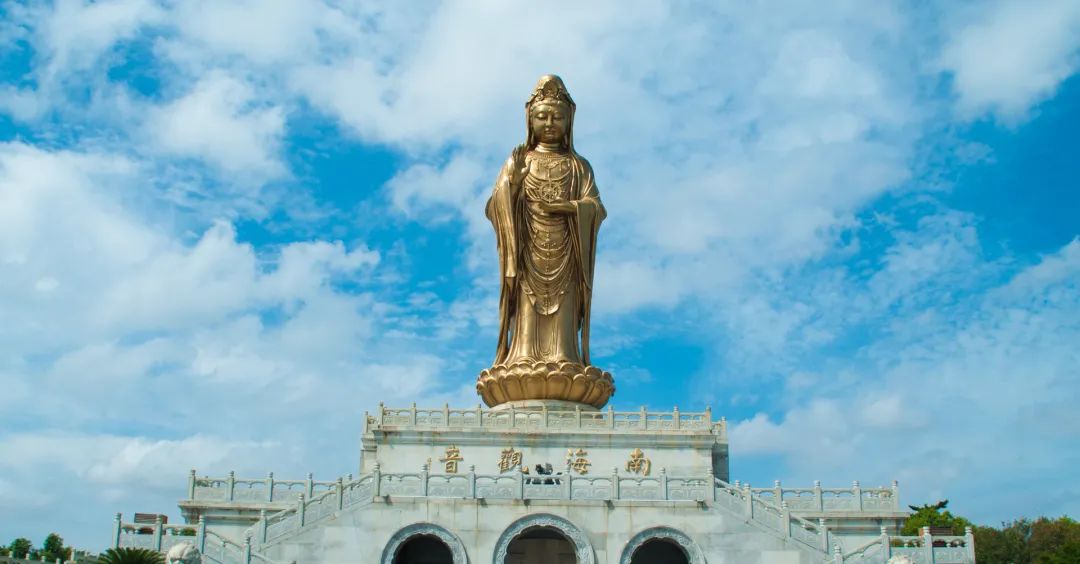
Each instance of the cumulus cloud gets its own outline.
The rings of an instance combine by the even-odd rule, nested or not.
[[[1032,106],[1050,97],[1062,82],[1080,67],[1080,6],[1068,0],[1043,0],[1024,2],[1002,0],[989,5],[971,6],[964,10],[960,25],[949,31],[947,43],[941,54],[941,66],[953,74],[953,87],[958,97],[960,113],[970,118],[989,113],[1007,122],[1014,123],[1024,117]]]

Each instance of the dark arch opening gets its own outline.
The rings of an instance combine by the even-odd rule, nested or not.
[[[410,538],[400,546],[393,560],[393,564],[454,564],[450,547],[440,539],[432,535],[417,535]]]
[[[560,531],[554,528],[541,526],[527,529],[513,539],[508,546],[505,564],[578,564],[574,544]]]
[[[631,557],[630,564],[689,564],[688,556],[682,547],[673,541],[666,539],[655,538],[648,540],[636,549]]]

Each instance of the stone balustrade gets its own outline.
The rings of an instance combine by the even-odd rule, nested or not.
[[[573,430],[615,432],[697,431],[714,432],[726,441],[726,420],[713,421],[711,409],[707,407],[704,412],[680,412],[677,407],[671,412],[651,412],[643,407],[637,411],[616,411],[612,408],[602,411],[583,410],[579,407],[572,410],[558,410],[545,407],[523,408],[485,409],[479,406],[474,409],[452,409],[447,406],[431,409],[417,408],[415,404],[407,408],[390,408],[380,404],[375,415],[365,413],[365,432],[372,428],[392,427],[400,429],[485,428],[544,430]]]
[[[269,515],[265,511],[250,531],[255,547],[272,544],[294,532],[328,517],[337,511],[357,505],[370,503],[378,497],[432,497],[495,500],[568,500],[640,501],[681,501],[703,504],[721,504],[758,526],[824,555],[828,552],[830,534],[823,522],[814,523],[793,514],[786,505],[776,505],[758,495],[748,486],[737,487],[708,475],[696,476],[669,476],[663,467],[657,476],[621,476],[614,467],[610,474],[585,476],[565,475],[534,476],[517,471],[495,475],[477,474],[473,466],[464,474],[432,474],[426,465],[417,473],[382,473],[377,463],[373,472],[351,481],[338,480],[335,488],[308,500],[300,495],[294,507]]]
[[[206,528],[205,521],[201,519],[197,525],[174,525],[164,524],[159,516],[154,523],[130,523],[122,521],[122,515],[117,513],[114,522],[114,548],[128,547],[143,548],[160,552],[166,552],[177,544],[188,543],[198,548],[203,557],[203,561],[215,564],[279,564],[253,550],[250,537],[245,538],[243,543],[235,541]]]
[[[198,477],[194,469],[190,471],[188,485],[188,499],[203,501],[269,503],[282,502],[294,502],[301,494],[310,499],[320,493],[331,490],[337,483],[333,481],[315,481],[310,473],[305,480],[277,480],[271,471],[266,478],[236,478],[234,472],[230,471],[226,477]]]
[[[919,536],[891,536],[883,526],[879,537],[842,555],[836,550],[837,562],[860,563],[860,562],[873,563],[885,562],[896,556],[906,556],[913,562],[920,564],[962,564],[975,562],[975,541],[972,528],[966,527],[964,536],[942,535],[931,535],[929,527],[921,528]]]
[[[900,511],[898,482],[894,481],[890,487],[864,488],[856,480],[851,488],[822,488],[819,481],[815,481],[812,488],[783,488],[780,481],[775,481],[773,488],[752,488],[755,494],[776,504],[786,503],[790,510],[803,513],[886,511]]]

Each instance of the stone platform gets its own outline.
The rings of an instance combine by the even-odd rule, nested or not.
[[[900,509],[898,487],[862,488],[783,487],[757,488],[728,480],[728,446],[725,420],[713,420],[711,412],[667,412],[599,410],[544,403],[468,409],[381,408],[365,416],[360,471],[333,481],[236,478],[191,475],[181,508],[188,525],[159,525],[146,535],[147,526],[116,522],[116,545],[165,549],[179,542],[192,542],[203,549],[204,563],[407,563],[417,551],[446,549],[450,562],[530,564],[545,561],[558,562],[639,564],[646,551],[666,546],[687,563],[747,563],[884,562],[895,555],[910,555],[915,562],[973,562],[971,537],[896,537],[907,513]]]

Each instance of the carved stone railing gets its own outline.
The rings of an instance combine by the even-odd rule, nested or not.
[[[200,550],[204,563],[217,564],[279,564],[253,549],[250,537],[245,538],[243,544],[206,528],[205,522],[201,517],[198,525],[174,525],[164,524],[159,516],[154,523],[127,523],[122,521],[122,516],[118,513],[115,518],[113,548],[132,547],[143,548],[160,552],[166,552],[175,545],[188,542]]]
[[[842,562],[853,563],[872,563],[885,562],[896,556],[905,556],[917,564],[966,564],[975,562],[975,541],[972,529],[967,527],[963,536],[933,536],[927,527],[921,528],[919,536],[889,536],[883,526],[879,537],[842,555]]]
[[[196,470],[192,469],[189,474],[188,487],[188,500],[201,501],[270,503],[293,502],[301,495],[309,499],[321,493],[331,490],[336,485],[335,481],[315,481],[309,472],[306,480],[277,480],[271,471],[266,478],[236,478],[234,472],[230,471],[226,477],[197,477]]]
[[[819,481],[815,481],[813,488],[782,488],[780,481],[776,481],[773,488],[752,488],[755,494],[776,504],[785,503],[791,511],[802,513],[889,511],[900,511],[898,482],[894,481],[890,487],[864,488],[856,480],[851,488],[822,488]],[[735,485],[740,485],[736,480]]]
[[[680,412],[677,407],[672,412],[651,412],[644,408],[637,411],[616,411],[611,407],[604,411],[549,409],[545,407],[529,408],[484,409],[478,406],[474,409],[452,409],[447,406],[432,409],[418,408],[414,404],[407,408],[388,408],[381,404],[375,414],[365,414],[366,428],[389,426],[400,428],[428,429],[437,428],[478,428],[607,431],[713,431],[726,441],[726,420],[713,421],[711,409],[707,407],[704,412]]]

